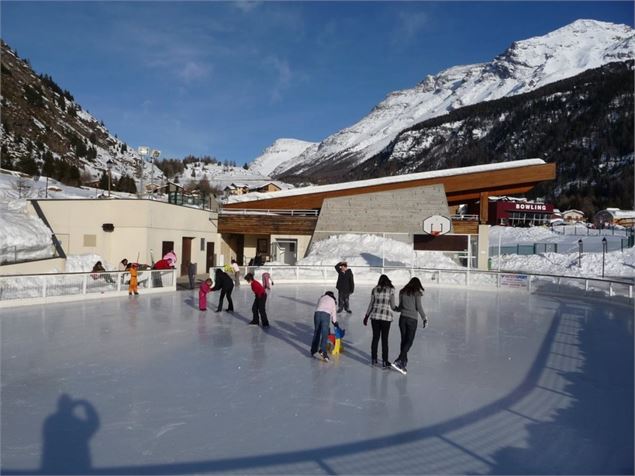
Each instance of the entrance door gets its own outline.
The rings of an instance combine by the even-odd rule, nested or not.
[[[182,243],[181,276],[188,275],[188,266],[191,260],[191,247],[193,238],[189,237],[182,237]]]
[[[214,247],[214,243],[212,242],[213,243],[208,242],[207,244],[206,257],[206,267],[205,272],[207,272],[212,268],[215,266]]]
[[[277,240],[276,243],[278,247],[278,260],[283,262],[288,265],[295,265],[297,258],[297,240],[290,240]]]
[[[244,235],[238,235],[237,241],[236,260],[239,265],[243,265],[244,255]]]

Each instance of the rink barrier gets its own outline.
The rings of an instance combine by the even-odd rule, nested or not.
[[[127,295],[130,273],[123,271],[111,271],[97,273],[91,272],[38,274],[26,275],[0,275],[0,308],[31,305],[119,297]],[[138,275],[138,289],[140,294],[151,294],[172,291],[176,291],[177,270],[173,269],[166,270],[139,270]]]
[[[375,285],[380,275],[385,274],[396,284],[403,285],[413,277],[418,277],[424,286],[455,287],[471,287],[483,289],[504,289],[524,290],[530,293],[577,294],[582,290],[587,296],[604,297],[622,297],[632,302],[634,295],[634,281],[629,279],[599,278],[543,274],[537,273],[524,273],[512,271],[488,271],[464,268],[450,269],[378,266],[349,266],[354,274],[356,284]],[[333,266],[291,266],[273,265],[258,267],[242,267],[247,272],[252,272],[258,280],[261,273],[268,272],[275,283],[286,284],[322,284],[327,283],[334,286],[338,276]]]

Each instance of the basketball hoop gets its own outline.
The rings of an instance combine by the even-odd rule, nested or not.
[[[446,234],[451,232],[451,222],[450,218],[445,216],[439,215],[432,215],[423,220],[423,231],[426,233],[435,237]]]

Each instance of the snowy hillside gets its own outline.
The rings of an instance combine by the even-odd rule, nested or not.
[[[301,154],[310,148],[315,152],[319,143],[310,142],[294,139],[287,139],[283,138],[277,140],[270,146],[265,149],[262,154],[253,161],[249,166],[249,170],[264,176],[269,176],[277,167],[291,159]]]
[[[345,158],[354,159],[353,164],[361,163],[383,150],[399,132],[426,119],[442,115],[464,106],[531,91],[550,83],[574,76],[586,70],[599,67],[607,63],[632,59],[635,42],[633,29],[628,26],[590,20],[580,20],[545,35],[513,43],[507,50],[490,62],[449,68],[434,76],[429,76],[414,88],[393,92],[373,109],[371,113],[355,124],[332,135],[321,142],[318,149],[312,148],[280,165],[274,172],[274,176],[309,174],[326,162],[336,162]]]

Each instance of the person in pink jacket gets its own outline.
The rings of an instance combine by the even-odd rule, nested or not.
[[[337,320],[336,299],[332,291],[327,291],[318,301],[314,316],[314,324],[315,328],[311,348],[311,355],[316,358],[329,362],[329,358],[326,349],[328,338],[330,322],[332,321],[335,327],[339,327]]]
[[[201,284],[199,290],[199,309],[203,311],[207,309],[207,295],[210,291],[212,286],[212,278],[208,278],[203,282]]]

